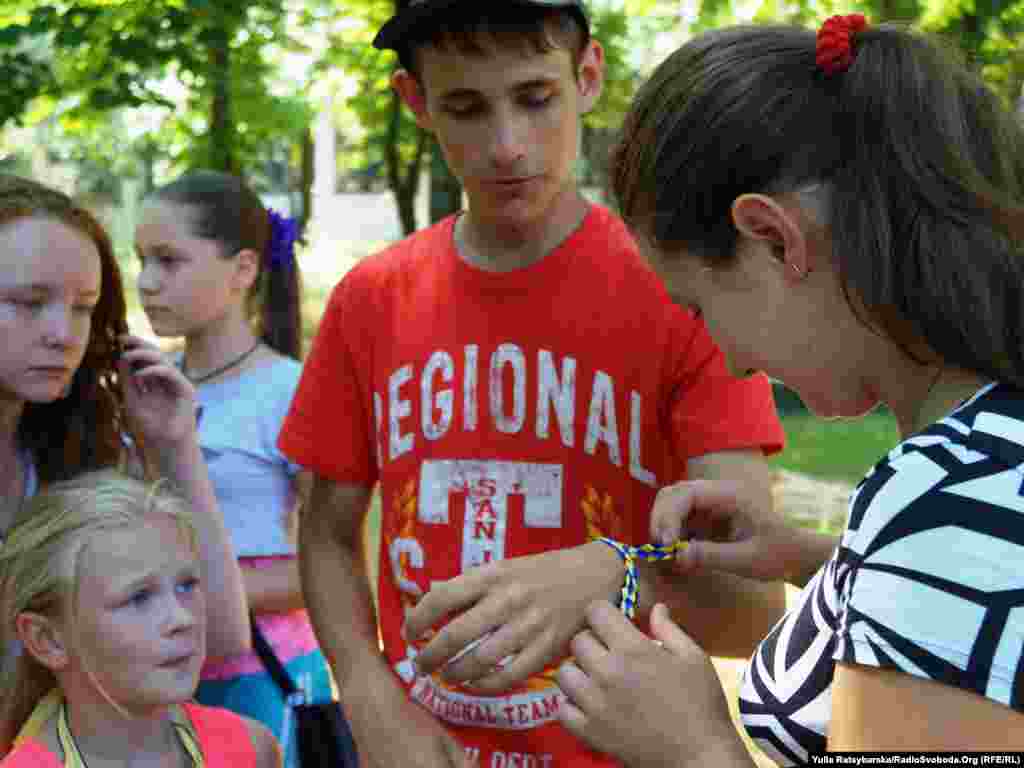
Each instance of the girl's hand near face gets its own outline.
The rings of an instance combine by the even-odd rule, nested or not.
[[[651,517],[651,537],[654,542],[667,543],[687,538],[689,546],[677,552],[674,566],[679,573],[692,573],[700,569],[721,570],[738,576],[765,581],[783,580],[798,586],[804,585],[829,557],[837,542],[834,538],[787,526],[773,515],[756,514],[735,484],[717,480],[686,481],[662,488],[656,498]]]
[[[126,335],[120,338],[123,350],[117,365],[124,395],[126,411],[133,429],[137,430],[146,446],[160,453],[178,450],[183,443],[195,440],[196,424],[196,404],[194,387],[182,373],[170,363],[158,347],[136,336]]]
[[[639,631],[609,602],[592,603],[586,614],[589,628],[576,635],[571,644],[575,660],[563,663],[556,678],[568,701],[558,711],[559,720],[570,731],[598,751],[614,756],[632,768],[664,768],[691,765],[750,766],[753,762],[734,728],[717,674],[703,650],[672,621],[664,604],[657,604],[651,614],[651,630],[660,645]]]
[[[251,644],[249,616],[243,580],[199,445],[197,433],[195,389],[186,377],[170,363],[160,349],[139,337],[124,335],[119,340],[124,350],[117,364],[128,420],[141,441],[147,465],[172,482],[191,506],[197,531],[206,592],[210,597],[207,606],[207,654],[212,657],[227,656],[247,651]]]

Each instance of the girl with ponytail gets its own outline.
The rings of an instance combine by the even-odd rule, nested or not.
[[[682,577],[716,571],[803,587],[803,594],[753,653],[739,695],[739,714],[750,737],[779,765],[808,765],[824,751],[1021,750],[1024,746],[1024,496],[1024,128],[974,72],[941,43],[896,25],[872,25],[860,14],[831,17],[819,31],[772,25],[715,29],[688,42],[663,62],[635,97],[609,173],[623,215],[676,300],[701,314],[735,371],[762,370],[796,389],[810,409],[824,417],[857,417],[884,403],[895,416],[903,439],[866,475],[852,496],[845,530],[838,537],[789,528],[749,507],[733,482],[688,481],[661,491],[652,512],[651,539],[663,544],[685,541],[674,562]],[[753,765],[733,726],[718,679],[704,652],[660,605],[650,615],[655,645],[605,603],[594,605],[557,679],[568,700],[558,711],[563,724],[586,741],[634,766]]]
[[[303,603],[292,528],[307,476],[281,454],[275,443],[301,372],[300,279],[294,251],[298,231],[293,220],[267,209],[240,178],[218,172],[196,171],[157,189],[144,203],[136,231],[136,248],[142,267],[138,280],[141,301],[154,331],[162,337],[185,337],[179,367],[197,389],[199,441],[239,559],[253,620],[312,704],[331,699],[328,665],[318,647]],[[208,660],[197,695],[199,703],[230,708],[266,723],[285,744],[285,699],[254,652]]]

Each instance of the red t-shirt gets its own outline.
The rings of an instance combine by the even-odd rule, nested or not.
[[[413,698],[442,719],[480,766],[491,768],[614,765],[580,745],[554,718],[562,698],[550,670],[500,697],[483,696],[433,678],[412,679],[409,661],[417,652],[399,637],[405,611],[437,581],[450,579],[479,563],[577,546],[600,534],[636,544],[648,541],[649,513],[658,487],[683,478],[687,459],[720,450],[760,448],[770,453],[782,447],[783,435],[766,377],[732,378],[703,323],[671,302],[658,278],[640,256],[623,223],[603,207],[593,206],[579,229],[537,264],[509,273],[493,273],[474,268],[457,256],[451,217],[359,263],[333,291],[280,438],[280,448],[294,461],[335,482],[372,486],[380,481],[382,520],[379,580],[380,620],[386,658]]]

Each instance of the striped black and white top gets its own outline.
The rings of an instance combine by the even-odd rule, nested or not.
[[[1024,392],[991,383],[943,419],[898,445],[860,482],[850,501],[848,522],[839,548],[803,591],[798,602],[757,649],[746,671],[738,704],[746,730],[763,751],[782,766],[807,763],[809,753],[825,751],[831,711],[831,689],[836,661],[893,669],[963,688],[1024,712]]]

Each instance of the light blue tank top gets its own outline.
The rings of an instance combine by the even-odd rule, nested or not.
[[[288,461],[277,447],[277,439],[301,374],[301,363],[289,358],[274,358],[251,368],[236,377],[202,384],[197,387],[199,441],[220,508],[237,556],[259,556],[294,554],[295,547],[287,529],[287,518],[295,503],[294,479],[301,467]]]

